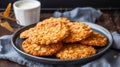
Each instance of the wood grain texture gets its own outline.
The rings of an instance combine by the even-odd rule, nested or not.
[[[25,67],[27,66],[20,65],[16,63],[12,62],[8,60],[0,60],[0,67]]]

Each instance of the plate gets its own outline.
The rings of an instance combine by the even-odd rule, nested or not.
[[[11,40],[13,48],[23,57],[29,60],[30,60],[43,63],[54,64],[77,64],[77,63],[81,65],[85,64],[98,58],[102,56],[110,47],[112,45],[113,39],[111,34],[108,30],[101,26],[93,23],[87,22],[85,23],[90,26],[93,30],[99,32],[107,37],[108,40],[107,45],[108,46],[102,47],[97,48],[99,47],[95,48],[97,49],[97,53],[95,55],[80,59],[68,60],[62,60],[57,58],[53,56],[47,57],[40,57],[31,55],[24,52],[21,46],[21,45],[24,40],[24,39],[19,38],[21,32],[23,32],[23,31],[28,29],[36,25],[37,24],[33,24],[22,28],[16,32],[14,34]]]

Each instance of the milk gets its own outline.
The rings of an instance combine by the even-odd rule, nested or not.
[[[26,1],[24,2],[19,3],[16,5],[18,8],[25,9],[29,9],[34,8],[39,6],[39,3],[35,2],[30,2]]]
[[[36,3],[26,2],[28,3],[22,3],[17,6],[17,7],[25,9],[29,8],[33,8],[36,7]]]
[[[13,5],[15,16],[18,24],[22,26],[25,26],[36,23],[40,21],[40,9],[41,3],[39,1],[35,0],[25,0],[27,1],[23,0],[25,1],[16,1]]]

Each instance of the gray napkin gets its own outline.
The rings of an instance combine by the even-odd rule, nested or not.
[[[112,48],[119,49],[120,49],[120,34],[115,31],[115,32],[112,33],[114,42],[114,45],[112,45]]]
[[[68,67],[66,66],[71,67],[81,67],[78,63],[78,65],[57,65],[45,64],[32,61],[25,59],[16,52],[13,48],[11,44],[11,40],[10,42],[12,35],[6,35],[1,37],[0,38],[0,59],[7,59],[11,61],[15,62],[22,65],[25,65],[29,67]],[[80,21],[84,21],[95,22],[96,18],[97,18],[103,13],[99,10],[96,10],[96,9],[89,7],[85,7],[87,8],[77,8],[70,11],[67,11],[63,13],[58,12],[58,11],[54,13],[54,17],[67,17],[73,21],[76,20]],[[114,50],[110,49],[104,56],[96,60],[86,64],[83,66],[82,67],[111,67],[115,66],[113,67],[118,67],[119,65],[117,64],[120,64],[120,59],[119,52],[118,52]],[[113,48],[120,49],[119,46],[120,48],[119,44],[120,38],[120,34],[116,33],[118,32],[114,32],[112,33],[115,41],[115,46],[113,46]]]
[[[91,22],[95,22],[96,18],[99,18],[97,17],[101,16],[102,12],[99,10],[97,10],[93,8],[89,7],[84,7],[86,8],[76,8],[70,11],[67,11],[62,13],[58,11],[57,10],[54,14],[53,13],[54,17],[58,18],[56,17],[66,17],[73,21],[84,21],[82,22],[86,21]]]

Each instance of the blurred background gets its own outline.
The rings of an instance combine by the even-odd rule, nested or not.
[[[91,7],[103,9],[119,9],[120,7],[120,0],[38,0],[41,2],[42,6],[41,6],[43,10],[50,9],[51,11],[51,9],[55,10],[59,8],[64,8],[62,9],[68,8],[69,9],[77,7]],[[0,0],[0,8],[1,10],[5,8],[7,7],[5,6],[9,5],[7,4],[11,2],[12,3],[13,3],[17,0]]]

